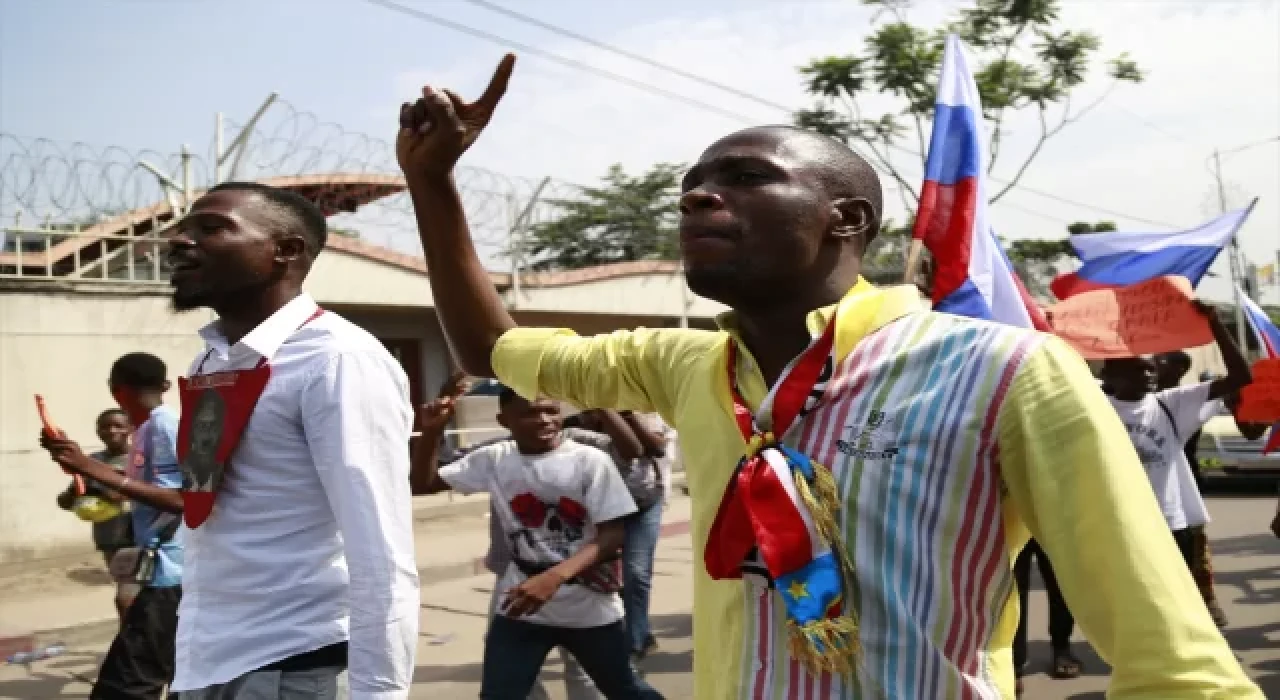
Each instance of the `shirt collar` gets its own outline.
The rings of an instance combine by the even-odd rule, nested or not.
[[[279,309],[242,338],[239,342],[232,346],[222,332],[219,321],[215,320],[200,329],[199,334],[209,347],[224,356],[242,348],[263,358],[270,358],[299,327],[319,308],[316,303],[306,292],[299,295]]]
[[[838,303],[811,310],[806,317],[806,325],[812,337],[822,334],[830,320],[839,313],[839,323],[837,327],[837,350],[839,355],[844,355],[864,337],[902,316],[923,310],[918,289],[911,285],[899,285],[882,288],[875,287],[860,276],[855,284]],[[736,312],[730,311],[717,315],[716,322],[719,328],[731,335],[736,342],[741,342]]]

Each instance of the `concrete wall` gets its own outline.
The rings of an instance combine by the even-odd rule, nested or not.
[[[70,481],[37,445],[39,422],[31,396],[42,393],[57,424],[88,451],[101,448],[94,432],[94,419],[101,410],[116,406],[106,386],[110,366],[120,355],[139,350],[157,355],[169,365],[171,379],[183,373],[202,345],[195,331],[213,317],[207,310],[176,315],[170,310],[167,289],[111,286],[86,295],[56,286],[38,287],[28,283],[23,291],[0,289],[0,563],[56,554],[90,545],[90,525],[58,509],[53,499]],[[177,406],[176,387],[165,399]]]

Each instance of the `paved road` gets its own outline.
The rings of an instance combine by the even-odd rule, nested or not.
[[[1227,636],[1248,670],[1270,697],[1280,698],[1280,543],[1265,529],[1273,512],[1275,499],[1218,497],[1209,503],[1215,519],[1212,529],[1219,595],[1231,619]],[[422,614],[423,635],[419,649],[413,697],[424,699],[477,698],[485,615],[492,581],[486,575],[424,587]],[[690,590],[693,555],[687,534],[666,538],[659,549],[654,604],[654,622],[661,649],[643,663],[648,679],[670,699],[692,697],[691,660]],[[66,656],[32,665],[28,671],[18,667],[0,667],[0,698],[39,700],[50,698],[84,698],[103,649],[99,646],[72,649]],[[1038,589],[1031,594],[1032,674],[1028,679],[1028,698],[1051,700],[1100,700],[1107,685],[1107,669],[1081,638],[1076,651],[1086,662],[1086,675],[1074,681],[1052,681],[1042,672],[1049,659],[1044,594]],[[546,668],[552,697],[564,698],[559,678],[560,666],[553,658]]]

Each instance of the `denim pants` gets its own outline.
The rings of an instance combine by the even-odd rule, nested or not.
[[[567,700],[600,700],[600,696],[590,679],[576,660],[564,647],[559,647],[559,652],[563,665],[563,676]],[[540,676],[535,682],[528,695],[527,700],[550,700],[550,696],[543,683]],[[490,603],[489,614],[489,623],[491,627],[493,619],[497,616],[500,602],[498,582],[496,578]]]
[[[480,696],[482,700],[525,700],[534,684],[549,652],[556,646],[562,647],[575,657],[603,695],[610,700],[662,700],[663,696],[633,673],[629,658],[628,647],[623,621],[592,628],[567,628],[536,624],[499,615],[493,618],[486,639]]]
[[[651,633],[649,613],[654,561],[662,523],[663,503],[659,501],[647,509],[627,518],[625,522],[625,539],[623,551],[623,599],[626,625],[631,652],[642,651],[646,639]]]

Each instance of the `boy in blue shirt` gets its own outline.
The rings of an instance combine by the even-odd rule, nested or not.
[[[137,572],[131,576],[143,587],[128,610],[120,630],[104,659],[90,700],[147,700],[160,698],[173,678],[178,605],[181,595],[183,552],[180,533],[182,477],[177,456],[178,413],[163,404],[163,394],[170,386],[164,361],[147,353],[130,353],[119,358],[112,366],[108,384],[114,398],[137,428],[127,469],[124,474],[85,454],[77,443],[65,437],[41,436],[41,443],[59,466],[99,483],[131,501],[135,547],[119,551],[111,568],[118,576],[123,567]],[[136,557],[139,565],[121,566],[131,560]]]

